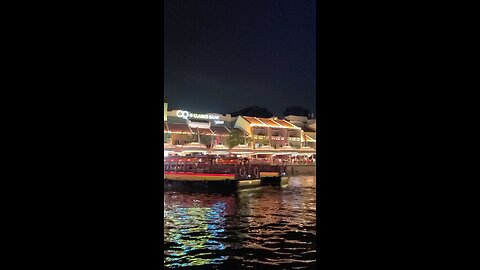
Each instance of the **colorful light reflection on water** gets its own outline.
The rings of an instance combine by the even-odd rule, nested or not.
[[[212,252],[225,249],[224,245],[214,239],[223,238],[220,234],[224,232],[222,224],[225,220],[224,216],[226,213],[226,202],[219,201],[214,203],[209,207],[203,206],[199,206],[199,201],[194,199],[192,207],[181,207],[177,204],[172,205],[172,207],[166,207],[164,213],[165,227],[164,225],[165,235],[164,241],[177,244],[169,250],[165,250],[165,264],[171,267],[176,267],[195,266],[211,264],[218,264],[227,259],[227,256],[220,256],[213,258],[208,258]],[[195,251],[203,251],[200,253]]]
[[[214,194],[165,192],[164,211],[164,268],[197,269],[233,269],[234,267],[256,269],[260,267],[264,269],[308,269],[315,266],[316,242],[316,177],[293,177],[288,187],[264,187],[260,189],[229,194]]]

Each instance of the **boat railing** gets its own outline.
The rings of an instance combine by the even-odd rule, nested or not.
[[[165,162],[164,165],[164,172],[185,173],[192,173],[215,174],[234,174],[236,179],[255,179],[260,177],[260,172],[277,172],[281,175],[286,173],[286,165],[255,164],[214,164],[204,163],[182,162]]]

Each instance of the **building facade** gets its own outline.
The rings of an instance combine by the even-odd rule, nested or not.
[[[236,118],[232,119],[231,115],[224,115],[213,113],[201,114],[203,113],[193,113],[183,110],[173,110],[171,111],[167,111],[167,120],[164,124],[164,143],[175,145],[184,145],[193,142],[198,142],[210,148],[216,145],[226,145],[228,136],[229,137],[232,130],[233,122]]]
[[[238,131],[245,140],[244,142],[254,149],[267,145],[277,149],[288,146],[298,149],[305,146],[316,148],[316,123],[315,119],[307,119],[307,117],[295,116],[289,116],[284,120],[276,117],[268,118],[263,118],[244,116],[233,117],[229,114],[224,115],[215,113],[195,113],[184,110],[174,110],[168,111],[168,104],[164,102],[164,143],[172,145],[184,145],[194,142],[198,142],[209,148],[220,145],[228,145],[228,139],[233,131]]]
[[[303,145],[316,149],[316,119],[309,119],[308,117],[302,116],[289,115],[284,118],[289,121],[291,123],[299,127],[303,130],[303,141],[306,143]]]
[[[303,141],[302,132],[301,128],[292,124],[287,121],[276,118],[263,118],[243,116],[239,116],[234,127],[238,128],[245,132],[250,139],[251,145],[255,150],[263,145],[269,145],[276,149],[277,149],[283,146],[291,146],[295,148],[300,148]]]

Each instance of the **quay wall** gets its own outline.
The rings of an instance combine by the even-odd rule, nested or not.
[[[316,165],[287,165],[286,172],[288,176],[311,175],[316,175]]]

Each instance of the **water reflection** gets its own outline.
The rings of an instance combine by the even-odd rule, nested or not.
[[[213,194],[165,192],[164,211],[164,241],[165,245],[164,264],[166,268],[190,268],[207,269],[219,264],[228,269],[235,267],[254,268],[282,267],[303,269],[315,265],[316,231],[316,192],[315,177],[292,177],[289,187],[264,187],[254,190],[248,190],[231,194]]]
[[[227,259],[227,256],[220,256],[212,257],[212,252],[225,249],[224,245],[216,240],[224,236],[219,235],[224,232],[225,215],[227,214],[227,205],[229,198],[221,198],[222,200],[215,201],[211,198],[207,200],[197,198],[198,195],[193,195],[172,193],[166,196],[165,201],[178,198],[180,195],[182,200],[169,204],[165,202],[164,207],[164,218],[165,222],[164,227],[164,242],[170,245],[165,250],[165,264],[174,267],[195,266],[209,264],[217,264]]]

